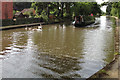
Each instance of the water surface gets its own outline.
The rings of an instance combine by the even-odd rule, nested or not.
[[[0,55],[3,60],[3,69],[2,74],[3,72],[3,78],[87,78],[89,77],[102,68],[113,59],[114,47],[114,29],[112,25],[113,23],[111,19],[110,18],[106,18],[106,16],[101,16],[102,17],[96,19],[99,23],[97,28],[94,28],[95,25],[93,25],[87,26],[90,28],[75,28],[73,25],[65,24],[43,25],[42,31],[32,31],[34,30],[31,30],[36,28],[36,26],[33,26],[32,29],[30,28],[27,30],[24,28],[15,29],[2,31],[3,38],[2,36],[3,43],[2,46],[2,51],[1,53],[5,55]]]

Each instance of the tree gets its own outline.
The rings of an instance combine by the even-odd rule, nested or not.
[[[49,20],[49,15],[53,15],[57,17],[58,18],[63,18],[61,19],[66,18],[67,18],[67,19],[72,17],[74,14],[74,16],[83,15],[90,15],[92,12],[95,16],[96,14],[101,12],[100,7],[96,2],[33,2],[31,6],[31,7],[35,9],[38,16],[42,15],[44,12],[44,16],[46,14]],[[43,15],[42,17],[44,17]]]
[[[76,16],[77,15],[90,15],[92,12],[95,16],[98,12],[100,14],[101,13],[100,6],[95,2],[78,2],[74,4],[76,5],[72,7],[74,8],[72,9]]]
[[[118,2],[113,2],[112,5],[111,12],[110,12],[112,16],[118,16],[116,17],[120,18],[120,1]]]
[[[106,11],[106,15],[110,15],[112,7],[112,2],[110,2],[107,7]]]

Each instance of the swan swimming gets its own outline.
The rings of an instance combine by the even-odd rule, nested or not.
[[[42,31],[42,29],[36,28],[34,29],[31,30],[33,31]]]
[[[38,25],[38,29],[42,29],[41,23],[39,27]]]
[[[31,30],[36,31],[42,31],[42,27],[40,23],[40,27],[39,25],[37,28]]]
[[[29,29],[27,28],[26,26],[25,30]]]

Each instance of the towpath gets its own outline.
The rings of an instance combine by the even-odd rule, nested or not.
[[[46,24],[43,22],[39,23],[36,23],[28,24],[16,25],[6,26],[0,27],[0,30],[5,30],[17,28],[27,27],[32,26],[36,26],[42,24]]]

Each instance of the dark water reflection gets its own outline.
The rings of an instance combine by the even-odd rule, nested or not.
[[[87,26],[90,28],[74,28],[73,25],[58,24],[52,25],[44,25],[42,31],[39,31],[25,30],[25,28],[2,31],[3,37],[3,47],[2,45],[3,51],[0,53],[6,55],[1,55],[0,57],[3,58],[3,77],[6,78],[57,78],[75,78],[77,77],[86,78],[90,76],[102,68],[108,63],[112,60],[114,51],[114,46],[113,48],[114,42],[114,37],[113,39],[114,34],[114,30],[112,27],[113,21],[109,18],[104,17],[106,16],[102,16],[96,20],[99,22],[98,26],[100,27],[94,29],[93,25]],[[36,27],[31,27],[34,28]]]

